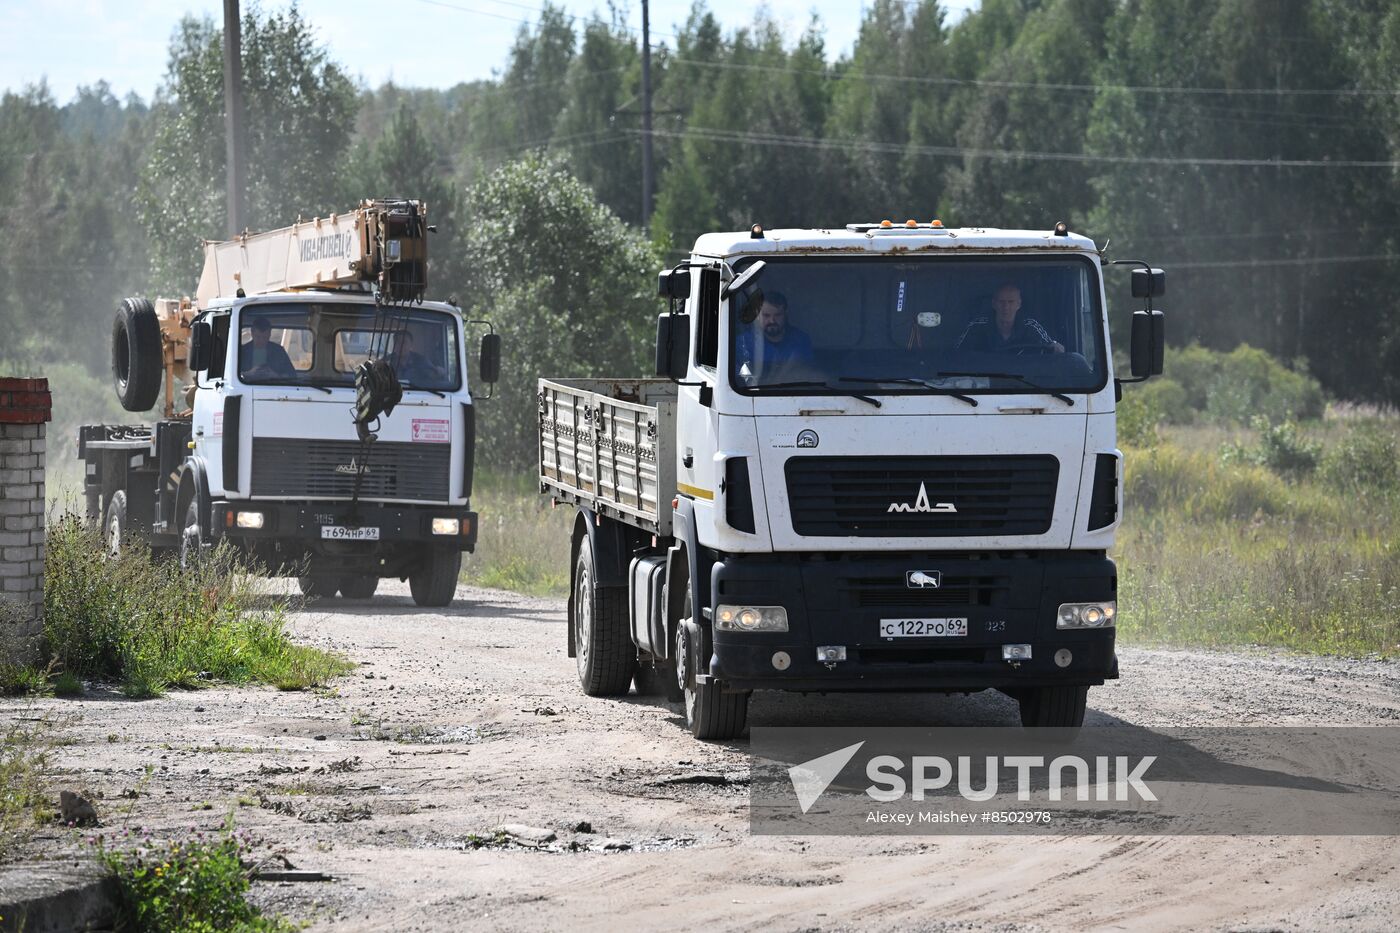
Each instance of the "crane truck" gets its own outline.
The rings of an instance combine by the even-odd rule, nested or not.
[[[659,275],[659,293],[670,305],[657,323],[656,378],[545,378],[538,383],[540,492],[573,506],[568,651],[589,696],[655,692],[683,703],[686,725],[700,739],[740,737],[753,690],[951,692],[999,689],[1017,701],[1023,726],[1075,727],[1083,721],[1088,689],[1116,677],[1117,570],[1108,553],[1120,522],[1123,457],[1116,447],[1115,412],[1123,384],[1161,373],[1165,320],[1151,300],[1165,293],[1165,274],[1132,260],[1131,293],[1144,304],[1131,318],[1131,377],[1114,368],[1103,276],[1110,263],[1092,241],[1059,224],[1049,231],[954,228],[912,221],[702,235],[685,261]]]
[[[428,224],[425,204],[415,200],[366,200],[353,211],[205,245],[203,270],[194,299],[124,299],[112,325],[112,359],[115,388],[125,410],[144,413],[157,403],[164,382],[164,419],[146,425],[84,425],[78,434],[88,515],[100,519],[109,548],[137,541],[189,564],[223,540],[272,574],[297,576],[302,592],[314,597],[370,598],[382,577],[405,579],[420,606],[444,606],[452,600],[464,552],[473,551],[478,528],[471,506],[475,446],[475,400],[468,384],[465,324],[483,324],[478,371],[482,383],[497,381],[501,343],[488,322],[467,322],[454,302],[425,301]]]

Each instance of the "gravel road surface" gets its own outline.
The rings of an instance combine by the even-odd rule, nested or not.
[[[228,813],[294,868],[332,875],[328,882],[263,882],[255,886],[257,901],[326,930],[617,929],[941,930],[946,929],[1395,929],[1400,926],[1400,847],[1393,838],[1173,836],[842,838],[754,837],[748,833],[745,745],[699,744],[684,731],[676,709],[652,698],[591,699],[582,695],[566,651],[563,601],[462,587],[449,610],[435,613],[414,608],[403,586],[387,583],[374,601],[319,603],[293,618],[299,639],[341,651],[362,666],[327,692],[301,693],[219,688],[137,703],[97,689],[81,700],[6,701],[0,717],[62,717],[59,785],[97,794],[106,832],[141,825],[160,835],[217,826]],[[1123,722],[1146,727],[1225,725],[1400,725],[1400,663],[1301,658],[1265,652],[1223,653],[1120,649],[1122,680],[1090,692],[1089,725]],[[998,693],[969,696],[757,696],[750,710],[753,724],[1014,724],[1016,707]],[[70,834],[49,830],[31,843],[31,855],[52,858],[72,847]]]

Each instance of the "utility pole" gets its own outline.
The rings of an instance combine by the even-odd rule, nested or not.
[[[653,210],[654,190],[654,167],[653,158],[651,60],[649,22],[649,0],[641,0],[642,14],[642,73],[641,82],[642,104],[642,216],[643,226],[649,226]]]
[[[241,35],[239,0],[224,0],[224,30],[223,35],[226,154],[227,158],[226,177],[228,235],[235,238],[246,230],[246,172],[244,146],[244,113],[242,92]]]

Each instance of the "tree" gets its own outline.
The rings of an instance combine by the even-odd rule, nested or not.
[[[297,219],[342,210],[339,173],[349,143],[358,101],[353,83],[315,40],[312,31],[295,6],[283,13],[246,12],[242,26],[249,228],[256,230],[286,226]],[[172,43],[167,80],[156,100],[152,149],[137,194],[138,214],[151,239],[152,271],[158,287],[174,291],[189,291],[198,270],[201,238],[218,239],[226,234],[224,99],[221,31],[209,20],[183,19]]]
[[[535,461],[536,381],[540,376],[643,376],[652,351],[656,316],[663,308],[651,292],[661,261],[639,231],[625,224],[598,202],[591,191],[561,165],[539,154],[502,166],[467,192],[467,211],[473,222],[465,234],[464,251],[469,280],[465,303],[472,317],[490,318],[503,337],[507,361],[494,398],[480,406],[483,463],[506,469],[531,469]]]

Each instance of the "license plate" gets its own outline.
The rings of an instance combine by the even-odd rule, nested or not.
[[[962,637],[968,635],[968,618],[906,618],[904,619],[881,619],[879,623],[881,637],[887,639],[907,637]]]
[[[338,540],[371,541],[379,540],[381,530],[377,527],[351,527],[329,525],[321,527],[321,539]]]

